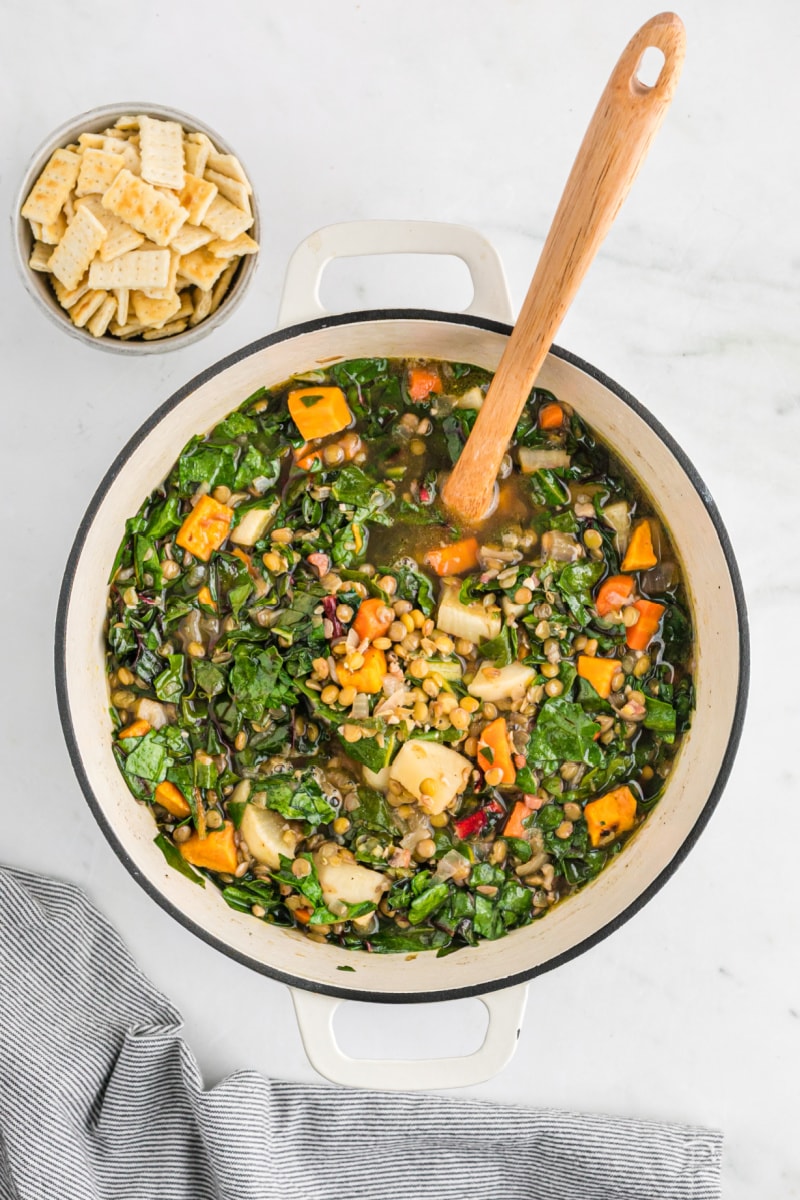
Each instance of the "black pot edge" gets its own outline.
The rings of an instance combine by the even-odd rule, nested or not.
[[[382,309],[331,315],[284,328],[246,345],[195,376],[159,406],[122,448],[97,488],[79,526],[68,557],[59,595],[54,644],[56,696],[69,757],[87,802],[115,853],[135,880],[160,907],[196,936],[238,963],[289,986],[342,999],[381,1003],[424,1003],[473,997],[521,984],[566,963],[595,946],[633,917],[664,885],[687,856],[707,824],[724,790],[737,752],[746,711],[750,672],[749,628],[743,586],[729,536],[711,494],[687,455],[655,417],[634,397],[604,373],[573,354],[554,345],[550,352],[598,381],[646,422],[673,453],[697,492],[717,532],[729,572],[737,609],[740,639],[740,660],[736,702],[731,731],[717,778],[694,826],[664,870],[625,910],[597,932],[558,956],[530,969],[473,985],[417,993],[381,992],[322,984],[275,969],[229,946],[198,925],[172,903],[143,875],[122,845],[96,799],[84,769],[70,713],[66,676],[66,619],[76,568],[89,528],[109,488],[135,449],[170,410],[210,379],[240,361],[280,341],[323,328],[370,321],[427,320],[464,325],[508,335],[513,327],[487,318],[421,309]],[[357,953],[353,953],[353,964],[357,972]]]

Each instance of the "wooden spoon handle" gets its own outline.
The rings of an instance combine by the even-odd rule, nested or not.
[[[685,30],[679,16],[665,12],[652,18],[638,30],[623,52],[602,95],[575,160],[518,319],[469,438],[442,492],[444,504],[466,523],[478,524],[490,510],[500,463],[540,369],[565,314],[631,186],[672,99],[685,55]],[[664,62],[656,82],[649,87],[636,76],[645,51],[652,46],[663,52]]]

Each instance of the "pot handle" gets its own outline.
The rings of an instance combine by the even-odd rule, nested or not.
[[[464,312],[512,324],[513,316],[507,286],[500,258],[491,243],[471,227],[443,222],[382,220],[368,220],[333,224],[317,230],[298,246],[288,262],[277,325],[283,327],[328,314],[319,297],[319,285],[326,265],[335,258],[404,253],[450,255],[460,258],[468,268],[474,288],[473,300]]]
[[[421,1060],[393,1060],[354,1058],[343,1053],[337,1042],[333,1025],[335,1014],[343,999],[290,987],[302,1041],[311,1065],[324,1077],[337,1084],[365,1089],[397,1091],[420,1091],[471,1086],[484,1082],[500,1072],[514,1055],[527,999],[527,983],[476,997],[488,1010],[489,1022],[483,1043],[474,1053],[457,1057]]]

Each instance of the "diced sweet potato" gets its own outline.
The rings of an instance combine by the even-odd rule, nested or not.
[[[208,561],[214,551],[219,549],[228,537],[233,516],[233,509],[217,501],[207,494],[200,498],[195,506],[185,519],[175,538],[178,545],[202,561]]]
[[[585,805],[584,812],[591,844],[596,847],[610,842],[620,834],[630,830],[635,826],[637,803],[636,798],[627,786],[623,786]]]

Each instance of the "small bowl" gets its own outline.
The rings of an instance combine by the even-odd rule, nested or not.
[[[54,151],[76,140],[81,132],[100,132],[124,114],[144,114],[160,119],[177,121],[188,131],[205,133],[221,153],[236,154],[233,148],[216,131],[196,118],[175,109],[135,102],[97,107],[69,120],[53,131],[34,153],[16,196],[12,220],[16,262],[26,289],[43,312],[65,332],[89,345],[105,350],[131,356],[156,353],[184,347],[201,339],[225,321],[239,304],[252,281],[260,253],[245,256],[229,289],[216,312],[182,333],[151,341],[131,340],[125,341],[108,334],[96,339],[87,329],[76,327],[55,297],[46,274],[33,271],[28,264],[34,241],[30,225],[20,214],[28,193]],[[251,198],[254,221],[249,233],[256,241],[260,240],[260,223],[257,201],[254,193]],[[242,165],[249,180],[251,173]]]

